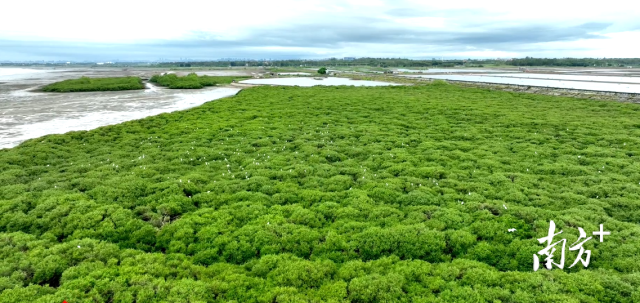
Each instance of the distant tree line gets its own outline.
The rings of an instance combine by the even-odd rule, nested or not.
[[[358,66],[379,67],[383,68],[392,67],[422,67],[427,68],[432,67],[436,68],[461,66],[470,67],[482,67],[486,65],[538,66],[547,66],[604,67],[615,67],[640,66],[640,58],[536,58],[526,57],[524,58],[515,58],[511,60],[483,59],[466,59],[444,60],[434,58],[423,60],[417,60],[398,58],[359,58],[352,60],[346,60],[335,58],[320,60],[282,60],[274,61],[252,60],[215,61],[201,62],[174,62],[160,63],[159,66],[166,67],[237,67],[241,66],[252,67],[260,67],[264,66],[279,67],[339,67]]]
[[[614,67],[640,66],[640,58],[538,58],[527,57],[508,60],[494,59],[458,59],[444,60],[436,58],[418,60],[402,58],[355,58],[351,60],[345,60],[341,58],[333,58],[318,60],[304,60],[300,59],[284,60],[248,60],[236,59],[216,61],[185,62],[181,61],[159,63],[155,66],[164,67],[185,67],[189,68],[206,67],[325,67],[329,68],[334,67],[364,66],[386,68],[390,67],[403,68],[427,68],[432,67],[436,68],[461,66],[470,67],[482,67],[486,65],[538,66]],[[14,63],[0,63],[0,65],[65,65],[61,63],[30,63],[26,64]],[[122,66],[131,66],[130,62]]]
[[[272,67],[324,67],[337,67],[360,66],[379,67],[383,68],[390,67],[451,67],[464,65],[473,62],[477,64],[486,64],[491,63],[495,64],[497,60],[441,60],[439,59],[417,60],[397,58],[360,58],[352,60],[347,60],[333,58],[322,60],[285,60],[273,61],[251,60],[223,61],[193,62],[174,62],[160,63],[159,66],[166,67],[236,67],[240,66],[253,67],[271,66]]]

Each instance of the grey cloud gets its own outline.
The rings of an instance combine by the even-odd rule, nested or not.
[[[472,49],[511,51],[527,49],[526,45],[534,45],[547,42],[572,41],[583,39],[598,39],[603,37],[591,33],[605,31],[612,23],[592,22],[570,26],[553,23],[526,23],[488,22],[489,14],[481,17],[484,21],[463,17],[474,14],[471,10],[422,11],[409,8],[396,7],[385,12],[386,16],[363,16],[350,13],[338,13],[320,18],[301,18],[284,25],[274,25],[256,28],[233,40],[223,40],[218,36],[207,32],[195,31],[185,39],[165,41],[143,41],[133,44],[87,44],[44,41],[24,42],[0,40],[0,60],[19,56],[32,58],[87,59],[146,59],[187,57],[205,59],[228,57],[243,58],[309,58],[318,57],[314,51],[321,50],[330,55],[339,55],[357,48],[360,53],[349,53],[353,56],[375,56],[379,54],[392,54],[394,49],[402,49],[410,53],[412,49],[430,53],[457,52]],[[387,16],[406,17],[443,16],[456,16],[459,28],[432,29],[398,23]]]
[[[587,23],[570,27],[562,27],[545,24],[523,25],[492,25],[492,27],[454,30],[434,30],[402,26],[384,19],[368,18],[350,18],[350,19],[322,24],[308,23],[259,30],[252,32],[250,36],[238,41],[218,41],[204,38],[182,43],[209,44],[215,45],[254,46],[309,47],[338,47],[345,44],[365,43],[370,44],[431,44],[481,47],[501,46],[505,44],[540,43],[545,42],[572,41],[582,39],[593,39],[602,37],[590,33],[607,28],[609,23]]]
[[[387,15],[397,17],[423,17],[428,14],[426,11],[413,9],[409,8],[395,8],[385,12]]]
[[[603,39],[602,36],[592,34],[592,32],[604,29],[610,25],[606,23],[586,23],[581,25],[569,27],[560,27],[549,25],[524,25],[492,29],[474,33],[459,33],[452,41],[466,44],[490,46],[496,44],[520,44],[524,43],[526,44],[565,41],[573,41],[583,39]]]
[[[177,59],[186,57],[196,59],[236,58],[261,59],[269,58],[273,59],[304,58],[310,54],[293,51],[277,51],[263,50],[257,51],[245,46],[236,46],[225,43],[215,43],[211,41],[204,43],[195,40],[167,42],[155,41],[133,44],[115,44],[99,43],[83,44],[49,41],[12,41],[0,40],[0,61],[9,60],[64,60],[85,61],[138,60],[155,60],[160,58]]]

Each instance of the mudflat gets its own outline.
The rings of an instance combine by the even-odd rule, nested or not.
[[[43,86],[59,81],[86,76],[92,78],[133,76],[147,79],[166,70],[150,68],[125,69],[121,68],[71,68],[67,69],[21,68],[0,68],[0,144],[0,148],[9,148],[15,146],[28,139],[50,134],[79,130],[86,130],[168,112],[190,108],[212,100],[234,95],[241,89],[237,88],[214,87],[197,90],[170,90],[145,82],[146,89],[133,91],[84,92],[72,93],[47,93],[40,90]],[[213,75],[250,75],[250,71],[238,70],[240,71],[204,71]]]

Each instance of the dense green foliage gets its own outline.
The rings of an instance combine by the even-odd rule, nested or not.
[[[133,90],[143,89],[146,88],[139,77],[126,77],[104,78],[96,78],[82,77],[77,79],[66,80],[47,85],[42,90],[46,92],[77,92],[100,91],[110,91]]]
[[[327,73],[327,69],[324,67],[320,68],[317,72],[319,74],[323,75]]]
[[[220,84],[227,84],[231,83],[235,80],[247,79],[249,77],[227,76],[206,76],[208,75],[199,76],[195,73],[191,73],[186,76],[180,77],[175,74],[154,75],[150,80],[150,82],[157,83],[158,85],[167,87],[171,89],[200,89],[209,86],[214,86]]]
[[[29,140],[18,147],[0,151],[0,302],[236,302],[640,302],[640,161],[640,107],[634,105],[462,88],[440,82],[426,86],[359,88],[339,87],[260,87],[248,89],[233,97],[211,102],[197,108],[96,129]],[[590,267],[532,272],[532,255],[545,247],[535,240],[547,235],[550,220],[554,220],[567,242],[567,267],[577,255],[568,249],[582,227],[590,235],[601,224],[612,233],[601,242],[591,239],[584,247],[592,251]]]

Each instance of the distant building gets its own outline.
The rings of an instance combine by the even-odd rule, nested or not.
[[[344,57],[343,60],[346,61],[353,61],[357,59],[354,57]]]

